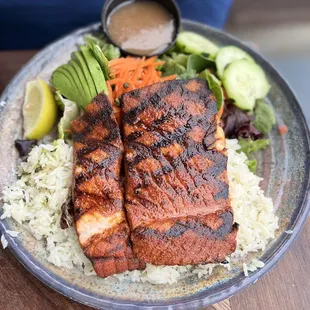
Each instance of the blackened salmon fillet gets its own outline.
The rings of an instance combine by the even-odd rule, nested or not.
[[[86,108],[83,116],[71,122],[71,127],[74,144],[73,199],[76,228],[80,244],[86,256],[90,258],[97,274],[103,278],[113,274],[146,267],[133,254],[130,241],[130,233],[124,209],[123,192],[120,176],[121,166],[124,151],[119,128],[107,97],[103,94],[99,94]]]
[[[227,176],[227,151],[225,147],[225,137],[222,129],[219,125],[216,102],[205,81],[198,79],[167,81],[126,93],[120,98],[123,110],[125,156],[126,196],[125,206],[131,230],[131,238],[135,255],[143,261],[157,265],[178,265],[197,264],[223,261],[227,255],[233,252],[236,247],[237,224],[234,224],[233,215],[229,197],[229,188]]]

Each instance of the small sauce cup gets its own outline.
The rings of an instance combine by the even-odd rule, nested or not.
[[[102,22],[102,26],[103,30],[109,41],[121,49],[122,54],[134,56],[155,56],[164,53],[171,48],[174,44],[176,40],[178,34],[180,30],[180,23],[181,25],[180,16],[180,12],[178,6],[174,0],[136,0],[132,1],[116,0],[106,0],[102,10],[101,18]],[[109,26],[108,21],[109,23],[110,14],[116,12],[116,10],[124,5],[131,3],[135,3],[136,2],[154,2],[162,6],[170,15],[174,25],[174,31],[170,42],[164,45],[167,45],[161,49],[157,49],[151,52],[144,54],[141,52],[137,53],[126,49],[121,47],[120,44],[117,44],[109,32]],[[135,47],[138,51],[139,46]]]

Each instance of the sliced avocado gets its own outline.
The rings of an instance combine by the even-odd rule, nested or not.
[[[82,45],[80,48],[83,55],[85,61],[90,72],[98,94],[104,91],[107,95],[108,92],[107,87],[105,80],[104,75],[100,66],[100,65],[93,54],[89,47],[85,46]]]
[[[66,76],[69,81],[70,81],[72,89],[75,95],[74,94],[75,100],[75,102],[80,103],[80,98],[81,96],[77,86],[73,77],[70,71],[71,70],[68,70],[69,65],[67,64],[65,64],[63,65],[57,69],[60,72],[65,76]]]
[[[83,105],[84,106],[91,102],[92,97],[90,93],[89,89],[87,85],[87,82],[81,68],[79,66],[76,60],[70,60],[69,64],[75,71],[79,80],[81,87],[82,92],[83,90],[85,101]]]
[[[83,106],[84,106],[85,102],[87,102],[87,98],[84,92],[82,85],[76,72],[73,67],[69,64],[65,64],[67,65],[64,65],[64,69],[68,71],[73,80],[74,85],[75,83],[76,91],[79,96],[77,103]]]
[[[68,99],[72,101],[77,102],[78,96],[75,90],[75,86],[68,74],[61,66],[54,71],[51,77],[51,84],[63,95]]]
[[[88,45],[89,49],[90,48],[99,64],[100,65],[104,75],[105,79],[108,80],[109,78],[109,73],[108,60],[104,54],[103,53],[100,47],[92,42],[88,43]]]
[[[90,73],[87,65],[83,57],[81,52],[77,51],[76,51],[72,53],[71,58],[75,60],[79,65],[79,66],[81,69],[87,82],[87,87],[88,85],[90,96],[91,94],[91,99],[95,97],[97,94],[96,88]]]

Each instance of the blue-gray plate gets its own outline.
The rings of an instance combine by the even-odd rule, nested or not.
[[[267,195],[273,199],[280,221],[280,227],[276,234],[276,238],[270,243],[264,252],[256,255],[266,264],[263,268],[251,273],[246,278],[240,268],[230,272],[218,269],[209,279],[193,277],[186,278],[173,285],[154,285],[146,283],[138,283],[120,282],[115,279],[103,280],[95,276],[86,277],[79,272],[53,266],[39,256],[37,242],[25,230],[9,220],[0,221],[0,228],[8,241],[10,249],[26,268],[48,286],[76,301],[98,308],[124,309],[198,309],[217,302],[238,292],[255,281],[272,268],[287,250],[301,229],[309,212],[308,200],[309,186],[309,134],[305,119],[296,98],[287,84],[275,69],[257,53],[236,39],[224,33],[204,25],[188,21],[183,21],[183,28],[204,35],[219,45],[236,45],[248,52],[264,69],[272,86],[268,98],[275,110],[278,121],[285,124],[289,129],[286,135],[280,136],[275,128],[270,135],[271,147],[259,156],[259,172],[264,179],[262,185]],[[100,25],[96,24],[73,33],[48,46],[40,52],[27,64],[19,72],[5,90],[0,100],[5,102],[0,105],[0,158],[1,162],[0,179],[0,190],[16,178],[14,171],[16,167],[18,157],[14,145],[14,139],[21,137],[22,123],[21,112],[26,82],[38,78],[48,80],[52,71],[58,66],[68,61],[71,53],[81,41],[85,34],[98,29]],[[4,230],[15,229],[23,232],[16,238],[10,237]],[[288,230],[293,230],[292,235],[284,232]]]

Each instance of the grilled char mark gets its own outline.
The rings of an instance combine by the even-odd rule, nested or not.
[[[105,217],[109,217],[116,212],[123,212],[123,199],[119,198],[113,199],[107,202],[107,198],[102,195],[96,196],[98,195],[92,195],[78,191],[76,191],[76,198],[74,204],[74,216],[76,221],[80,219],[82,215],[88,212],[86,211],[95,211],[101,214]],[[104,208],[101,207],[104,206]]]
[[[154,264],[164,261],[159,257],[165,256],[163,249],[169,247],[172,252],[168,259],[164,260],[167,265],[181,264],[190,262],[194,264],[205,261],[218,261],[234,250],[236,229],[232,229],[232,215],[228,192],[227,165],[227,152],[225,148],[225,138],[222,130],[218,125],[216,102],[205,81],[195,79],[186,81],[172,81],[160,83],[124,94],[121,99],[124,112],[124,128],[126,187],[126,207],[128,220],[131,226],[134,251],[137,257]],[[192,244],[194,253],[201,251],[199,244],[203,244],[207,247],[197,259],[183,251],[187,244]],[[226,219],[225,227],[216,232],[209,231],[210,221],[221,223]],[[214,253],[211,249],[216,241],[222,245]],[[180,236],[168,235],[180,231],[184,230]],[[184,257],[179,259],[175,258],[180,250]],[[226,232],[224,238],[219,238],[220,231]],[[160,229],[153,229],[154,223],[158,223]],[[227,219],[231,215],[231,222]],[[180,220],[186,218],[185,222]],[[222,246],[223,251],[219,252]]]
[[[155,228],[158,224],[153,228],[151,222],[150,225],[151,226],[138,228],[134,231],[139,235],[147,237],[149,236],[161,239],[170,238],[176,238],[181,236],[189,230],[193,231],[197,234],[201,236],[205,236],[211,239],[224,239],[226,235],[231,233],[233,229],[233,216],[231,212],[225,212],[223,213],[219,213],[219,218],[215,218],[220,224],[217,223],[215,229],[213,229],[207,225],[203,224],[206,220],[205,218],[199,219],[199,217],[195,218],[187,217],[189,218],[178,218],[171,221],[167,221],[169,227],[171,224],[172,226],[166,230],[162,231]],[[164,221],[161,225],[166,225]]]
[[[133,255],[129,237],[130,233],[123,206],[123,192],[120,182],[120,173],[123,154],[123,146],[119,129],[110,104],[105,94],[100,94],[86,107],[84,115],[70,124],[73,133],[74,149],[73,192],[73,198],[77,233],[84,252],[92,261],[96,272],[103,277],[137,267],[137,259]],[[144,265],[138,261],[138,267]]]
[[[150,256],[153,264],[158,265],[179,265],[196,264],[214,262],[222,262],[229,253],[235,251],[236,245],[235,241],[237,230],[237,226],[233,224],[233,215],[229,212],[218,212],[204,216],[191,217],[168,220],[153,224],[149,224],[149,227],[140,227],[135,230],[132,236],[132,239],[135,246],[135,252],[138,257],[145,259],[146,263],[150,261]]]
[[[113,115],[111,106],[108,100],[104,94],[99,94],[86,108],[85,115],[71,123],[71,128],[73,132],[74,148],[74,158],[75,162],[74,171],[74,186],[73,190],[74,204],[76,199],[81,200],[86,194],[90,197],[94,197],[94,201],[99,198],[100,201],[99,208],[108,202],[109,208],[115,205],[115,212],[120,210],[119,201],[123,202],[123,194],[120,185],[120,169],[123,153],[123,147],[118,126]],[[83,215],[83,208],[80,203],[77,203],[78,210],[75,213],[76,220]]]
[[[110,258],[116,258],[121,259],[128,256],[132,252],[128,250],[128,244],[125,243],[129,241],[128,236],[130,233],[129,228],[126,221],[122,221],[117,227],[113,227],[105,230],[102,234],[96,234],[91,237],[84,246],[84,252],[88,257],[95,258],[103,258],[101,257]]]
[[[107,258],[91,259],[94,269],[97,275],[104,278],[115,274],[122,273],[128,270],[129,271],[140,269],[145,269],[146,266],[145,263],[138,259],[134,257],[130,258]]]
[[[124,110],[124,135],[126,150],[125,165],[129,176],[126,195],[128,217],[133,228],[139,225],[143,222],[158,218],[159,211],[164,219],[168,214],[175,216],[186,216],[189,212],[200,213],[212,199],[211,211],[222,208],[223,200],[228,200],[228,188],[226,175],[221,179],[217,177],[226,172],[227,162],[227,155],[225,149],[216,150],[214,146],[217,140],[216,133],[218,128],[217,111],[216,104],[211,92],[202,80],[195,79],[187,82],[181,80],[156,84],[156,92],[151,90],[153,86],[148,87],[124,94],[121,100]],[[198,157],[205,166],[205,172],[198,171],[194,164]],[[209,187],[208,194],[204,196],[203,192]],[[151,191],[159,198],[153,199]],[[138,217],[136,213],[141,213],[141,206],[144,210]],[[130,111],[129,106],[135,106]],[[143,136],[148,136],[144,141]],[[174,206],[177,201],[179,206]],[[140,105],[136,103],[140,99]],[[227,208],[230,208],[227,201]]]
[[[159,168],[152,171],[152,175],[160,185],[162,183],[165,175],[173,173],[178,170],[182,176],[186,174],[195,181],[195,186],[200,186],[206,182],[214,182],[219,190],[214,199],[216,200],[223,199],[228,199],[228,189],[226,179],[223,181],[217,178],[221,174],[226,171],[227,163],[227,158],[224,154],[213,151],[213,150],[205,152],[205,155],[202,160],[208,162],[216,164],[210,166],[206,165],[206,170],[201,172],[200,174],[197,174],[197,169],[193,165],[200,150],[204,152],[203,147],[198,145],[189,147],[183,150],[177,157],[169,159],[159,152],[152,152],[148,149],[138,144],[134,146],[135,150],[141,150],[138,155],[135,156],[133,160],[128,166],[128,171],[136,170],[136,165],[143,161],[151,157],[152,157],[157,161],[162,163]],[[146,188],[149,184],[144,181],[142,184],[140,184],[139,188]],[[190,186],[190,181],[187,186]]]

